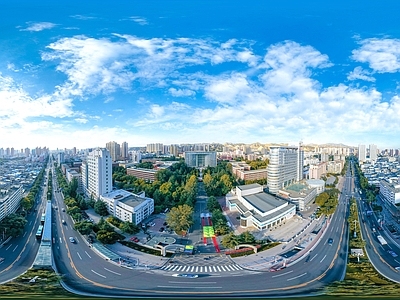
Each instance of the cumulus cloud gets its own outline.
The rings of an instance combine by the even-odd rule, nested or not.
[[[35,32],[42,31],[48,29],[50,29],[58,25],[53,23],[47,22],[40,22],[36,23],[30,22],[32,23],[28,23],[28,27],[23,29],[20,29],[20,31],[31,31]]]
[[[366,71],[368,70],[365,70],[361,67],[359,66],[355,68],[354,69],[352,72],[351,71],[347,77],[348,80],[362,80],[366,81],[375,82],[376,79],[374,77],[370,76],[373,73]]]
[[[368,63],[370,68],[379,73],[392,73],[396,72],[400,70],[400,39],[389,39],[385,38],[381,39],[377,38],[372,38],[359,41],[360,48],[356,49],[352,51],[352,58],[356,61],[364,63]]]

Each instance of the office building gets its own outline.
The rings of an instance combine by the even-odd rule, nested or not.
[[[232,211],[238,211],[240,214],[240,226],[243,228],[250,228],[254,227],[260,230],[272,228],[282,224],[288,219],[292,218],[296,212],[296,206],[267,193],[263,192],[263,187],[258,184],[237,186],[234,190],[226,195],[226,206]]]
[[[185,163],[190,167],[200,168],[209,167],[216,167],[217,163],[216,152],[212,151],[188,151],[184,153],[185,157]]]
[[[136,168],[134,167],[132,168],[127,168],[127,175],[133,176],[137,178],[146,180],[147,181],[152,182],[156,180],[156,172],[157,174],[158,170],[154,169]]]
[[[123,142],[121,146],[121,158],[125,160],[129,158],[128,145],[128,143],[127,142]]]
[[[87,197],[91,197],[92,196],[96,199],[101,195],[108,193],[112,190],[112,160],[110,154],[108,150],[103,148],[97,148],[90,152],[87,157],[86,161],[82,163],[82,185],[84,192]]]
[[[301,143],[298,147],[270,146],[270,160],[269,164],[267,168],[267,180],[268,188],[270,193],[275,194],[281,189],[303,179],[303,167],[304,155]]]
[[[394,180],[390,179],[382,179],[384,180],[380,180],[379,185],[380,189],[379,190],[380,195],[383,200],[393,205],[400,204],[400,181],[397,179]]]
[[[124,190],[115,190],[103,195],[99,199],[107,204],[107,208],[109,213],[122,221],[128,221],[133,223],[137,225],[152,214],[154,211],[154,199],[145,197],[144,192],[138,195],[129,192]]]

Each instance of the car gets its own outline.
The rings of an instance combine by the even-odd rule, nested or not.
[[[75,243],[76,242],[74,238],[73,237],[69,237],[69,241],[72,243]]]
[[[331,238],[329,238],[327,243],[329,244],[327,245],[332,245],[333,243],[333,239]]]
[[[65,212],[65,208],[62,208],[62,211]]]
[[[156,224],[154,222],[149,225],[153,227],[156,225]]]
[[[62,224],[66,224],[66,221],[64,220],[62,220]]]
[[[398,256],[394,251],[390,250],[386,251],[393,257],[397,257]]]
[[[163,226],[167,226],[167,222],[165,222],[164,221]]]
[[[172,276],[176,277],[191,278],[198,278],[198,275],[196,274],[173,274]]]
[[[161,232],[165,231],[164,230],[164,227],[162,227],[158,230]]]
[[[395,270],[400,271],[400,266],[398,266],[393,268],[395,268]]]
[[[383,230],[382,227],[378,226],[378,230],[381,231]]]

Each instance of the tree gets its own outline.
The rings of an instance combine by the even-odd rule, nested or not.
[[[215,210],[220,210],[221,208],[220,204],[219,203],[215,197],[214,196],[210,196],[207,201],[207,205],[206,203],[207,209],[211,212],[213,212]]]
[[[74,206],[72,207],[67,209],[67,213],[71,215],[77,214],[81,214],[81,210],[78,206]]]
[[[120,228],[122,232],[125,232],[129,234],[134,234],[140,232],[140,228],[136,225],[131,222],[127,222],[122,222],[119,227],[119,230]]]
[[[166,221],[175,232],[180,232],[187,231],[189,228],[193,223],[193,208],[186,204],[185,204],[175,207],[174,206],[166,216]]]
[[[87,221],[82,221],[84,222],[79,222],[75,223],[74,228],[80,232],[81,234],[86,235],[90,234],[93,228],[93,224],[92,223]]]
[[[107,206],[106,203],[100,200],[99,200],[95,202],[94,208],[95,212],[101,216],[107,216],[108,214]]]
[[[114,231],[99,230],[97,234],[97,240],[104,244],[114,244],[119,238],[119,234],[118,234]]]
[[[224,236],[221,242],[222,245],[227,248],[236,248],[234,247],[240,244],[239,236],[237,236],[232,232]]]
[[[24,228],[27,222],[27,220],[23,217],[16,214],[11,214],[3,219],[0,225],[0,230],[1,232],[5,232],[8,236],[16,237],[22,234],[24,230]]]
[[[251,244],[255,243],[255,238],[250,232],[246,231],[247,232],[244,232],[239,235],[239,239],[241,243],[247,244]]]

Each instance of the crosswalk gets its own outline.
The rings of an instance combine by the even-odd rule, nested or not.
[[[168,265],[161,267],[161,269],[167,271],[180,272],[184,272],[205,273],[213,273],[228,272],[239,271],[244,269],[240,266],[235,264],[231,264],[229,265],[225,265],[205,266],[201,266],[179,265]]]

